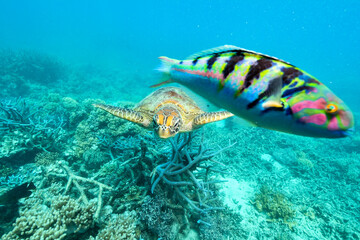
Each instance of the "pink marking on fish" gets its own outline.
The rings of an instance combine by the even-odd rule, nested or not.
[[[291,108],[294,114],[306,108],[317,109],[324,109],[324,107],[326,103],[325,99],[321,98],[315,101],[305,100],[297,103],[291,107]]]
[[[301,117],[299,120],[302,122],[307,123],[313,123],[317,125],[322,125],[326,123],[326,118],[325,114],[313,114],[315,115]]]
[[[219,73],[215,73],[210,71],[206,72],[198,70],[194,70],[182,69],[175,68],[174,70],[176,71],[183,72],[196,75],[202,76],[210,78],[214,78],[220,80],[220,81],[223,80],[223,74]]]
[[[328,129],[331,130],[339,130],[338,121],[336,117],[333,117],[330,121],[328,125]]]
[[[346,112],[344,111],[340,111],[339,114],[341,122],[344,125],[342,126],[348,127],[350,125],[351,119],[348,117],[351,116],[351,113]]]

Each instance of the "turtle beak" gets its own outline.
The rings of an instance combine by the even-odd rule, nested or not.
[[[157,132],[157,134],[158,134],[160,138],[164,139],[169,138],[174,136],[176,134],[171,133],[170,129],[168,128],[164,128],[161,126],[160,126]]]

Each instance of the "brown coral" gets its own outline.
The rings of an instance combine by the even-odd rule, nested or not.
[[[94,221],[93,216],[96,210],[95,204],[91,203],[86,206],[81,204],[79,200],[74,200],[68,196],[56,195],[52,195],[51,199],[43,199],[42,195],[45,194],[42,190],[38,190],[34,195],[25,201],[25,207],[20,211],[20,215],[14,224],[14,229],[2,237],[3,240],[34,239],[42,239],[53,240],[64,239],[68,234],[80,232],[86,230],[92,226]],[[48,206],[44,203],[50,200],[51,202],[50,206]]]

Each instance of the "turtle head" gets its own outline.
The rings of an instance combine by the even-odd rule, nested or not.
[[[181,116],[178,110],[175,109],[170,107],[165,107],[156,112],[153,118],[153,122],[155,131],[159,136],[161,138],[167,138],[175,136],[180,130],[183,123]]]

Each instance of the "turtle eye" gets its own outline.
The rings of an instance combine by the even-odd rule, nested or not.
[[[329,104],[325,107],[327,108],[325,109],[327,113],[333,113],[337,112],[338,108],[337,105],[333,104]]]
[[[158,124],[158,117],[156,114],[153,118],[153,122],[154,126],[157,126]]]
[[[179,119],[177,119],[173,126],[173,128],[177,133],[179,130],[180,126],[179,126],[181,122]]]

